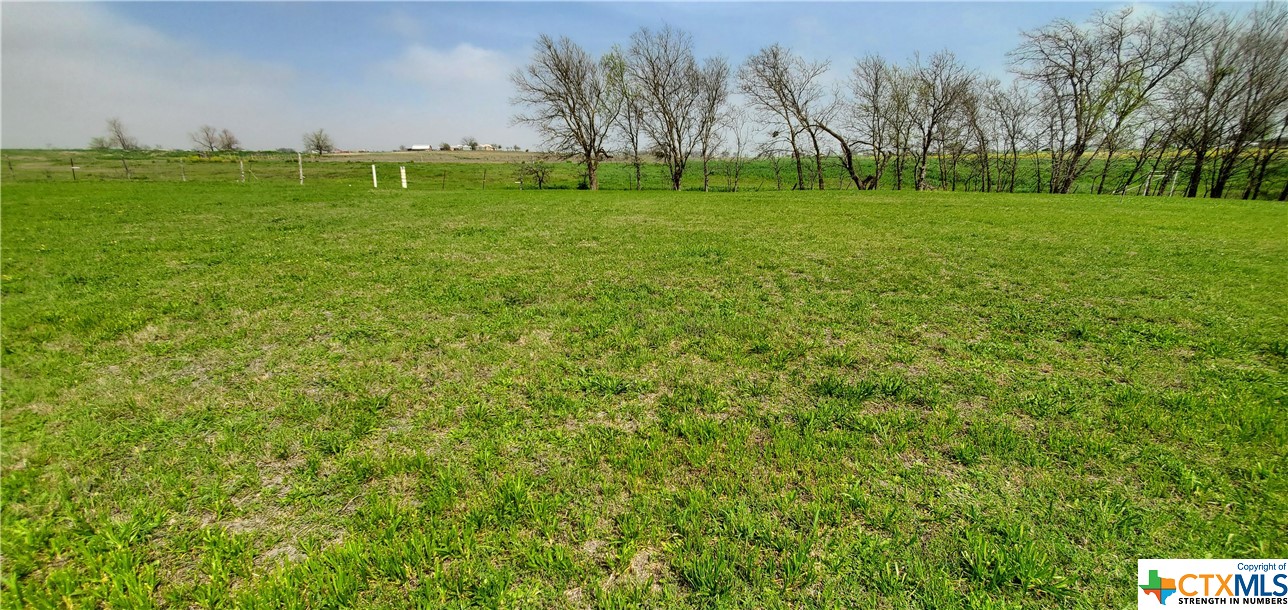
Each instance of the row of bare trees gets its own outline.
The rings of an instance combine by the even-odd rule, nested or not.
[[[202,125],[197,131],[190,133],[189,137],[199,152],[206,154],[241,150],[240,140],[228,128],[218,129],[209,125]],[[130,135],[122,120],[116,117],[107,119],[107,135],[92,137],[89,143],[90,149],[103,150],[118,149],[124,151],[133,151],[143,149],[136,138]]]
[[[232,131],[226,128],[219,129],[209,125],[202,125],[198,130],[189,134],[190,141],[196,146],[196,150],[204,156],[218,152],[234,152],[243,150],[240,141]],[[90,149],[101,150],[118,149],[122,151],[134,151],[143,149],[136,138],[130,135],[124,123],[118,118],[109,118],[107,122],[107,135],[91,138],[89,145]],[[305,151],[321,154],[333,151],[335,148],[330,136],[321,129],[303,135]]]
[[[691,34],[668,27],[655,31],[643,27],[632,36],[629,48],[616,48],[598,60],[569,39],[540,35],[533,62],[511,76],[518,93],[514,101],[529,110],[514,119],[535,127],[552,150],[579,157],[585,164],[587,184],[592,189],[598,189],[598,165],[619,140],[634,167],[633,188],[640,188],[643,159],[649,154],[666,165],[672,188],[678,190],[696,152],[704,172],[704,188],[709,188],[710,163],[720,147],[721,124],[727,117],[730,88],[730,68],[726,60],[717,56],[700,62],[695,58]]]
[[[568,38],[539,37],[533,61],[511,77],[517,93],[513,101],[525,109],[515,121],[536,127],[551,149],[583,160],[590,189],[597,188],[596,168],[608,150],[622,150],[634,167],[633,187],[639,188],[642,160],[650,155],[664,163],[677,190],[692,158],[701,159],[704,190],[718,170],[735,189],[747,153],[768,158],[777,177],[781,159],[790,159],[797,189],[825,188],[824,163],[839,162],[845,177],[861,190],[884,183],[921,189],[960,188],[988,191],[1107,192],[1149,183],[1150,192],[1161,192],[1169,178],[1191,196],[1223,197],[1234,174],[1247,175],[1243,197],[1257,197],[1288,128],[1288,7],[1269,2],[1241,15],[1217,11],[1209,5],[1183,3],[1162,14],[1139,14],[1130,7],[1098,13],[1082,24],[1062,19],[1025,33],[1009,57],[1012,78],[1006,83],[965,66],[948,50],[896,62],[872,53],[855,61],[846,79],[832,79],[830,61],[811,61],[777,44],[765,47],[734,69],[722,57],[697,62],[689,34],[670,28],[636,31],[628,49],[616,47],[597,60]]]
[[[1209,197],[1222,197],[1237,167],[1252,161],[1244,197],[1257,197],[1271,158],[1279,153],[1288,106],[1288,11],[1282,3],[1267,3],[1240,17],[1201,5],[1183,5],[1162,16],[1137,17],[1128,9],[1099,14],[1085,25],[1059,21],[1024,35],[1023,43],[1011,54],[1015,72],[1036,94],[1034,115],[1039,118],[1035,130],[1050,151],[1049,190],[1069,193],[1075,180],[1087,172],[1094,159],[1105,160],[1091,188],[1102,193],[1114,157],[1126,157],[1132,167],[1125,183],[1133,182],[1148,165],[1151,173],[1183,177],[1186,196],[1198,196],[1205,172],[1209,172]]]
[[[209,125],[203,125],[196,131],[188,135],[201,154],[210,154],[216,152],[234,152],[242,149],[239,139],[228,128],[218,129]],[[91,138],[90,148],[100,150],[119,149],[123,151],[132,151],[142,149],[137,140],[129,134],[123,122],[118,118],[109,118],[107,122],[108,135]],[[324,129],[303,134],[304,151],[318,154],[325,154],[335,150],[335,146],[331,137]]]
[[[228,152],[240,150],[241,146],[239,139],[228,128],[218,129],[209,125],[202,125],[197,131],[190,134],[190,138],[200,152],[207,154],[218,152]]]

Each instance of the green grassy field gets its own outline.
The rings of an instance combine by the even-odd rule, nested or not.
[[[1280,203],[933,193],[400,192],[344,185],[6,182],[0,207],[3,368],[2,583],[5,607],[596,607],[1135,608],[1136,560],[1143,557],[1281,557],[1288,553],[1288,425],[1284,418],[1288,379],[1288,207]]]

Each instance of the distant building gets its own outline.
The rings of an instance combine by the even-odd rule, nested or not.
[[[429,145],[413,145],[408,148],[408,150],[413,151],[426,151],[433,150],[433,147]]]
[[[492,145],[488,144],[482,144],[478,146],[478,150],[488,151],[492,151],[496,149]]]

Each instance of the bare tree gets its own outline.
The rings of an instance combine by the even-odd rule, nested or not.
[[[217,151],[235,151],[240,149],[240,140],[227,128],[220,130],[209,125],[202,125],[197,131],[189,134],[191,140],[201,152],[208,154]]]
[[[598,190],[598,162],[607,144],[610,129],[621,109],[621,98],[607,80],[605,62],[596,61],[579,46],[564,36],[557,41],[544,34],[538,38],[535,55],[531,63],[512,74],[511,79],[517,90],[513,103],[528,108],[528,112],[514,116],[514,123],[531,125],[542,135],[548,148],[572,156],[579,156],[586,165],[587,182],[590,189]]]
[[[906,69],[900,68],[896,73],[896,78],[892,80],[891,95],[888,105],[890,118],[888,123],[890,131],[892,144],[895,150],[895,190],[902,190],[905,181],[904,176],[907,169],[907,161],[914,156],[913,147],[916,118],[914,114],[915,90],[913,79]]]
[[[995,186],[994,172],[997,163],[992,154],[997,144],[994,140],[996,129],[994,118],[988,107],[987,102],[1000,87],[1000,82],[995,79],[976,79],[963,96],[959,106],[958,119],[960,152],[965,155],[972,174],[966,180],[967,191],[974,176],[979,176],[979,191],[986,192],[993,190]],[[953,177],[957,175],[954,168]]]
[[[1011,53],[1012,69],[1021,77],[1039,86],[1052,131],[1048,134],[1052,153],[1052,192],[1069,193],[1075,180],[1087,169],[1101,145],[1113,144],[1131,116],[1146,104],[1161,84],[1190,58],[1201,42],[1200,33],[1205,6],[1191,5],[1174,9],[1162,22],[1154,18],[1135,18],[1131,6],[1111,13],[1099,12],[1085,26],[1061,19],[1036,30],[1023,33],[1024,41]]]
[[[987,93],[984,104],[992,115],[998,132],[998,178],[995,190],[999,192],[1004,188],[1009,192],[1015,192],[1020,154],[1027,132],[1031,130],[1032,108],[1031,93],[1023,89],[1018,81],[1013,81],[1007,89],[1003,89],[998,86],[992,87]]]
[[[789,54],[791,58],[788,64],[786,96],[787,105],[794,116],[803,134],[807,135],[814,154],[814,176],[821,191],[825,187],[823,162],[824,146],[819,140],[821,134],[830,134],[842,148],[842,163],[858,186],[859,181],[853,170],[851,147],[845,136],[840,133],[839,126],[832,125],[840,103],[827,104],[821,81],[831,65],[828,61],[811,62]],[[839,90],[834,93],[834,100],[841,96]]]
[[[722,142],[723,136],[719,128],[727,111],[729,93],[730,67],[725,58],[712,58],[705,62],[700,73],[700,94],[698,102],[698,136],[703,172],[703,190],[708,192],[710,174],[709,164]]]
[[[874,163],[874,174],[862,181],[866,188],[877,188],[892,160],[894,164],[894,189],[903,188],[906,159],[912,155],[912,135],[914,124],[914,107],[916,88],[910,71],[874,54],[858,60],[851,73],[850,88],[853,98],[851,104],[850,121],[856,132],[855,145],[863,144],[870,150]]]
[[[1271,137],[1279,123],[1278,116],[1288,110],[1288,7],[1280,3],[1265,3],[1250,14],[1237,45],[1236,77],[1241,85],[1236,107],[1232,115],[1225,146],[1212,185],[1210,196],[1214,198],[1222,197],[1227,184],[1252,142]]]
[[[930,147],[955,107],[967,93],[974,77],[956,58],[950,51],[944,50],[934,54],[924,63],[916,56],[908,72],[912,87],[911,107],[912,125],[919,138],[917,147],[913,152],[916,163],[914,181],[917,190],[924,190],[930,187],[926,177]]]
[[[857,190],[875,188],[876,178],[860,179],[857,170],[854,151],[855,147],[862,145],[871,145],[871,141],[865,141],[861,137],[857,139],[844,128],[843,124],[855,124],[857,102],[846,98],[842,88],[839,86],[834,89],[831,104],[814,111],[809,107],[816,98],[797,110],[799,120],[813,129],[831,135],[839,148],[839,161]],[[823,188],[823,173],[820,150],[815,132],[810,132],[815,150],[815,157],[819,188]],[[811,80],[822,75],[826,68],[826,64],[805,64]]]
[[[1257,147],[1253,169],[1250,173],[1248,182],[1243,194],[1242,199],[1258,199],[1260,194],[1268,168],[1271,162],[1282,150],[1285,133],[1288,133],[1288,112],[1283,112],[1276,136],[1272,139],[1263,139]]]
[[[216,145],[220,151],[235,151],[241,149],[240,141],[229,129],[225,128],[218,133],[216,140]]]
[[[1165,101],[1179,144],[1193,159],[1184,192],[1185,197],[1198,197],[1204,170],[1217,147],[1224,143],[1234,110],[1246,84],[1237,74],[1239,26],[1229,14],[1216,14],[1209,22],[1205,43],[1193,61],[1186,65],[1167,83]]]
[[[1130,163],[1128,171],[1118,181],[1118,186],[1110,192],[1123,194],[1133,184],[1148,164],[1153,163],[1148,175],[1159,174],[1159,166],[1163,167],[1161,173],[1166,177],[1173,177],[1179,164],[1180,155],[1176,154],[1174,122],[1168,115],[1171,109],[1165,104],[1154,103],[1142,110],[1140,119],[1131,131],[1132,135],[1124,140],[1127,144],[1123,151],[1123,155]],[[1151,181],[1151,187],[1155,184],[1159,185],[1160,190],[1166,187],[1164,181]]]
[[[751,144],[753,136],[751,124],[744,109],[740,107],[734,107],[721,118],[721,126],[726,134],[724,139],[734,147],[726,152],[722,165],[722,172],[725,178],[727,191],[736,192],[746,164],[747,147]]]
[[[831,135],[841,147],[843,165],[858,186],[859,181],[853,169],[851,143],[834,122],[839,105],[826,103],[822,80],[829,68],[828,61],[808,62],[789,50],[775,44],[760,51],[745,62],[739,71],[739,88],[749,100],[753,108],[769,119],[770,124],[779,123],[785,128],[784,134],[792,152],[797,171],[797,189],[805,188],[804,172],[799,140],[802,135],[806,137],[813,151],[814,166],[813,170],[818,188],[823,190],[825,174],[822,158],[826,146],[818,141],[821,134]]]
[[[335,147],[331,137],[322,129],[304,134],[303,139],[304,149],[309,152],[315,153],[321,155],[334,151]]]
[[[763,121],[771,127],[770,136],[772,140],[782,137],[788,145],[796,168],[796,190],[804,190],[804,173],[797,135],[803,130],[792,107],[792,90],[791,65],[796,57],[788,50],[775,43],[759,51],[742,64],[738,72],[739,91],[745,96],[752,109],[763,117]],[[775,174],[781,189],[781,178],[776,170]],[[778,159],[775,152],[770,158]]]
[[[111,140],[105,136],[96,136],[91,138],[89,144],[89,148],[91,149],[103,151],[109,150],[112,146]]]
[[[129,135],[122,121],[118,118],[109,118],[107,122],[108,133],[107,140],[112,147],[127,151],[138,150],[140,146],[136,138]]]
[[[615,131],[621,139],[624,153],[629,158],[633,171],[632,189],[641,191],[643,161],[641,156],[643,131],[643,109],[640,103],[640,94],[634,83],[627,79],[625,52],[615,45],[613,49],[604,59],[604,63],[608,80],[617,93],[621,101],[620,113],[615,124]]]
[[[638,95],[639,106],[643,109],[641,127],[651,142],[655,153],[668,167],[672,189],[680,190],[688,161],[700,137],[701,103],[704,86],[703,74],[694,57],[692,39],[688,33],[667,26],[655,32],[643,27],[632,36],[632,43],[627,52],[626,77]]]
[[[874,153],[878,165],[877,170],[882,173],[888,164],[893,160],[894,190],[901,190],[905,182],[904,177],[908,159],[913,157],[915,84],[911,75],[906,68],[877,59],[883,65],[871,68],[880,71],[885,84],[875,93],[880,97],[868,98],[873,112],[878,112],[881,118],[865,121],[869,125],[880,130],[867,136],[878,138],[882,145],[877,150],[882,152]],[[868,181],[875,188],[879,175]],[[869,93],[860,93],[860,99],[865,95],[873,95]],[[856,101],[856,107],[863,105]]]
[[[480,145],[478,139],[472,136],[466,136],[461,139],[460,142],[461,147],[473,151],[478,150]]]
[[[867,147],[874,161],[874,171],[871,181],[865,182],[875,188],[879,182],[892,154],[890,124],[892,119],[891,96],[892,82],[897,76],[897,68],[876,55],[870,55],[858,60],[852,71],[849,85],[852,94],[851,111],[851,121],[857,132],[857,142]]]
[[[219,135],[218,131],[215,127],[208,125],[203,125],[195,132],[189,134],[192,141],[197,147],[199,151],[207,153],[213,153],[218,149],[219,139]]]
[[[1167,83],[1204,45],[1210,31],[1208,24],[1208,6],[1197,4],[1175,8],[1164,18],[1149,17],[1132,22],[1117,18],[1108,20],[1101,30],[1112,33],[1107,39],[1125,47],[1118,52],[1122,62],[1115,67],[1126,75],[1116,93],[1109,101],[1104,133],[1093,157],[1104,158],[1101,174],[1094,189],[1098,193],[1103,192],[1103,186],[1115,154],[1133,142],[1147,115],[1147,111]]]

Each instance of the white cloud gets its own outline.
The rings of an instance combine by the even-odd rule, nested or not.
[[[89,137],[103,132],[106,117],[119,117],[144,145],[187,146],[187,133],[206,123],[231,128],[249,146],[281,145],[273,134],[281,123],[295,74],[288,66],[212,54],[115,15],[104,6],[84,4],[5,4],[3,8],[2,61],[3,130],[0,135],[4,147],[84,146]]]
[[[396,77],[415,81],[430,87],[443,87],[454,88],[464,84],[476,85],[505,83],[514,65],[508,57],[499,52],[481,48],[468,44],[460,44],[447,52],[418,44],[406,48],[401,56],[383,65],[385,71]]]
[[[0,145],[7,147],[84,147],[92,136],[104,134],[106,118],[119,117],[142,145],[190,148],[188,134],[204,123],[231,129],[248,149],[299,148],[303,132],[325,127],[341,148],[390,149],[401,144],[455,142],[467,135],[489,142],[530,146],[537,141],[530,129],[509,127],[511,87],[507,77],[518,61],[503,53],[464,43],[445,50],[421,44],[406,44],[392,57],[373,57],[357,63],[366,67],[332,76],[314,66],[294,66],[219,52],[116,15],[109,4],[16,4],[2,3]]]
[[[383,79],[412,86],[415,93],[386,111],[385,116],[403,127],[389,137],[408,139],[395,141],[388,145],[444,142],[457,143],[463,136],[473,136],[486,143],[533,145],[537,138],[528,128],[509,127],[509,118],[516,110],[508,103],[513,90],[508,77],[520,61],[502,52],[463,43],[449,49],[438,49],[422,44],[409,44],[394,58],[377,63],[373,72]]]

